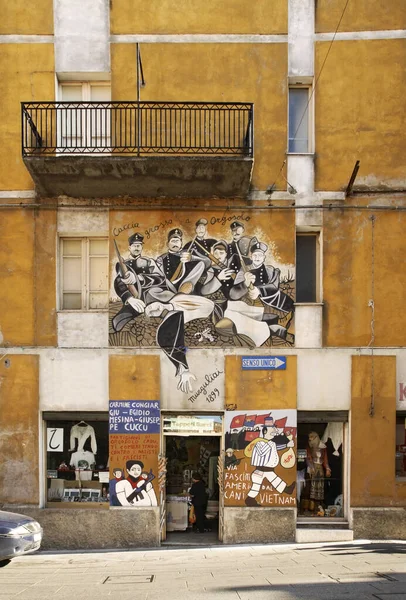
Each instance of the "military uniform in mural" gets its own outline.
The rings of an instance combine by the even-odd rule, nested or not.
[[[147,293],[152,287],[164,284],[164,278],[157,265],[153,259],[141,256],[144,236],[138,232],[128,238],[130,258],[116,264],[116,276],[114,282],[114,288],[117,295],[122,300],[123,306],[121,310],[112,318],[112,326],[115,332],[121,331],[126,324],[137,317],[144,312],[145,304],[148,302]],[[123,273],[123,267],[122,262],[124,262],[126,269],[126,273]]]
[[[228,245],[228,257],[230,261],[233,257],[237,262],[239,269],[243,268],[244,265],[240,264],[242,259],[247,266],[251,264],[251,260],[249,256],[250,248],[252,242],[257,241],[255,237],[251,237],[243,235],[245,230],[244,226],[240,221],[235,221],[229,225],[233,240]]]
[[[287,332],[287,328],[279,324],[280,315],[292,312],[294,308],[294,303],[292,299],[280,290],[280,270],[264,264],[268,245],[255,240],[250,247],[252,264],[249,268],[240,270],[230,291],[230,299],[225,316],[235,324],[237,332],[250,336],[255,341],[257,346],[262,344],[270,336],[275,336],[292,343],[294,337]],[[263,326],[265,323],[268,329]]]
[[[195,227],[196,235],[194,239],[184,245],[183,250],[191,252],[192,254],[207,260],[207,258],[217,240],[213,238],[206,238],[208,221],[203,217],[196,222]],[[208,265],[209,267],[210,262],[209,260]]]

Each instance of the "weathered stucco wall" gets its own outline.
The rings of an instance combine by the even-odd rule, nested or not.
[[[39,445],[38,422],[39,395],[38,384],[38,367],[39,357],[35,355],[16,355],[11,354],[3,356],[0,360],[0,455],[1,459],[0,478],[0,503],[5,502],[12,504],[39,504]]]
[[[405,504],[406,496],[406,482],[395,482],[395,459],[394,454],[395,444],[396,402],[396,356],[353,356],[352,363],[351,441],[351,503],[352,507],[400,506]],[[372,394],[373,393],[374,414],[370,415]]]
[[[225,384],[225,402],[228,410],[282,409],[296,408],[297,402],[297,357],[290,355],[287,359],[286,370],[266,371],[242,370],[242,356],[225,356],[226,377]]]
[[[403,72],[406,47],[406,39],[391,40],[337,41],[332,47],[315,96],[316,121],[315,126],[317,160],[315,190],[345,190],[357,159],[362,163],[355,184],[355,189],[406,189],[406,179],[403,161],[398,158],[406,155],[406,132],[402,124],[404,117],[404,100],[406,93],[406,79]],[[315,47],[316,67],[315,72],[319,73],[331,42],[316,42]]]
[[[265,189],[277,179],[278,171],[286,150],[287,118],[287,44],[161,44],[155,43],[141,45],[143,66],[147,84],[141,91],[141,100],[152,101],[255,102],[255,160],[253,174],[253,187]],[[112,44],[112,100],[127,100],[136,98],[136,44]],[[277,183],[285,187],[283,179]]]
[[[245,34],[249,33],[258,34],[287,33],[287,0],[275,0],[271,3],[266,0],[258,0],[251,5],[243,0],[225,0],[220,4],[215,0],[194,0],[190,1],[182,0],[143,0],[139,1],[131,0],[112,0],[111,5],[111,30],[113,34],[149,33],[162,34]]]
[[[35,2],[27,2],[24,0],[0,0],[0,12],[1,16],[0,27],[0,34],[44,35],[53,33],[53,0],[38,0]]]
[[[159,509],[151,507],[138,510],[135,518],[134,509],[123,509],[109,510],[89,508],[89,509],[72,508],[58,509],[34,509],[23,506],[19,511],[36,519],[44,529],[43,541],[41,546],[42,550],[54,550],[113,549],[133,549],[143,547],[157,547],[159,543]],[[12,510],[18,510],[14,506]]]
[[[403,346],[406,321],[404,312],[406,281],[406,271],[402,263],[406,248],[403,212],[389,211],[348,210],[344,211],[333,210],[324,214],[323,275],[324,313],[323,332],[324,346],[366,346],[371,342],[372,334],[371,324],[372,310],[368,304],[370,300],[374,299],[374,345],[382,347],[389,346]],[[368,200],[357,197],[352,203],[364,207]],[[373,232],[371,216],[375,216]],[[402,201],[398,199],[395,203],[403,205]],[[372,234],[374,242],[372,251]]]
[[[0,264],[5,266],[0,271],[0,304],[3,308],[0,317],[0,345],[10,346],[27,345],[54,345],[56,341],[56,211],[24,209],[2,209],[0,215],[0,236],[2,243],[0,249]]]
[[[109,358],[109,400],[159,400],[160,396],[160,363],[158,355],[130,356],[126,355],[111,355]]]
[[[339,31],[361,31],[388,30],[393,29],[397,30],[406,28],[406,17],[404,0],[363,0],[357,0],[357,2],[349,2],[340,25]],[[342,14],[345,3],[339,2],[336,0],[317,0],[316,5],[316,32],[334,32]]]
[[[2,44],[0,55],[0,137],[2,141],[0,148],[0,164],[4,166],[0,170],[0,190],[18,190],[33,189],[34,185],[32,179],[22,161],[21,150],[21,113],[20,102],[39,101],[53,101],[55,94],[55,81],[53,51],[53,44]]]

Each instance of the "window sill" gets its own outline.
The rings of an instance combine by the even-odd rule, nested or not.
[[[286,155],[289,156],[308,156],[313,157],[315,156],[315,152],[288,152],[287,150]]]
[[[57,314],[85,314],[104,313],[108,313],[109,309],[105,308],[106,309],[59,309],[57,310]]]
[[[322,302],[295,302],[294,305],[297,306],[324,306],[324,303]]]
[[[406,484],[406,476],[400,476],[395,478],[395,483],[398,484],[396,483]]]

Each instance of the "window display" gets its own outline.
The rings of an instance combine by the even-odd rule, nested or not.
[[[108,481],[108,415],[98,415],[95,421],[81,419],[81,414],[73,415],[69,420],[65,419],[51,418],[46,421],[47,435],[47,502],[52,503],[59,502],[63,504],[72,503],[99,503],[108,503],[109,498]]]
[[[406,415],[397,413],[396,422],[396,461],[395,465],[397,478],[406,478]]]
[[[298,452],[297,491],[298,513],[299,517],[326,517],[331,518],[344,517],[343,506],[343,423],[339,422],[319,423],[298,423]]]

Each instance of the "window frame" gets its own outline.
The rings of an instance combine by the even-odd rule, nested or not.
[[[397,410],[395,416],[395,482],[397,483],[406,482],[406,468],[405,470],[405,474],[403,475],[397,475],[396,469],[397,453],[398,453],[397,448],[398,444],[396,443],[397,439],[397,422],[398,418],[403,419],[405,420],[405,426],[406,426],[406,411],[404,410]],[[406,441],[406,427],[405,428],[405,443]],[[402,445],[406,445],[406,443],[404,444],[399,444]]]
[[[58,283],[57,287],[58,293],[58,311],[79,313],[82,312],[107,312],[109,301],[109,239],[107,235],[99,234],[92,235],[78,234],[64,234],[59,236],[58,243]],[[64,294],[69,293],[64,290],[64,263],[63,242],[66,240],[81,240],[81,308],[64,308]],[[90,294],[95,292],[90,289],[90,241],[101,240],[107,242],[107,251],[105,255],[99,255],[106,259],[106,306],[103,308],[91,308],[89,305]]]
[[[315,150],[314,127],[314,93],[311,78],[304,78],[299,81],[296,78],[294,81],[290,81],[288,85],[287,112],[287,155],[301,155],[314,154]],[[307,151],[297,152],[290,150],[290,133],[289,122],[290,113],[289,109],[290,101],[290,89],[306,89],[307,91]]]
[[[323,273],[322,264],[322,231],[318,229],[296,230],[295,245],[295,267],[296,289],[296,304],[303,305],[313,305],[322,304],[323,300],[322,277]],[[316,248],[315,281],[315,301],[306,301],[298,300],[297,295],[297,282],[298,276],[297,263],[298,265],[297,256],[297,237],[315,237],[316,241]]]

